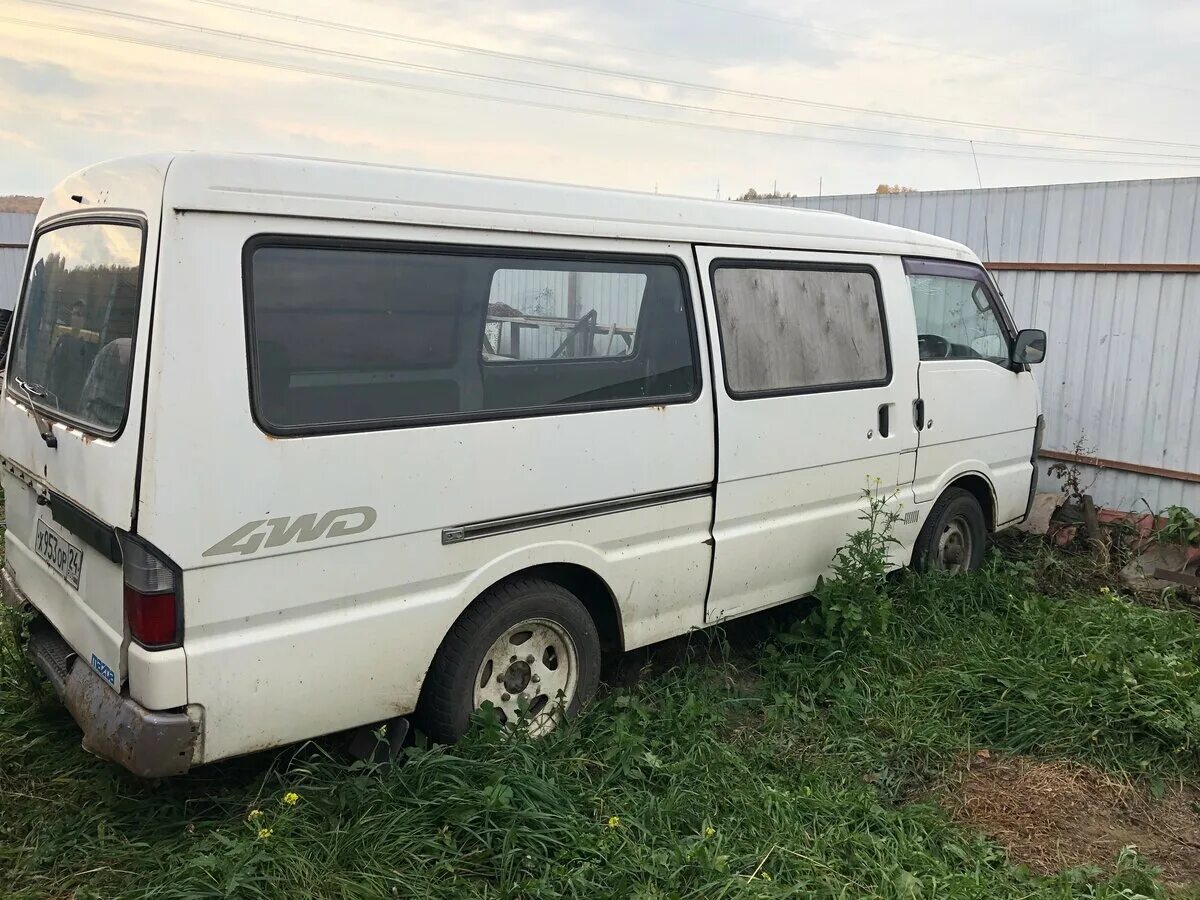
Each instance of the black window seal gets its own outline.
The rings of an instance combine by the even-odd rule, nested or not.
[[[988,299],[991,310],[1003,332],[1010,356],[1018,331],[998,288],[986,268],[979,264],[945,259],[907,256],[902,258],[906,276],[924,275],[975,281],[982,286]],[[1028,366],[997,362],[991,358],[979,357],[979,361],[987,362],[1005,369],[1020,371],[1028,370]],[[964,362],[962,357],[920,359],[920,363]]]
[[[881,279],[875,266],[867,264],[794,260],[739,258],[721,258],[711,260],[709,267],[709,282],[711,287],[722,359],[722,372],[726,393],[736,401],[872,389],[891,385],[894,375],[886,306],[883,296]],[[752,391],[739,391],[730,386],[721,304],[717,303],[716,274],[718,270],[732,268],[835,272],[869,274],[874,282],[880,320],[886,370],[885,378]]]
[[[698,336],[687,264],[673,255],[542,248],[534,246],[516,247],[317,235],[302,235],[274,232],[251,235],[242,246],[243,306],[250,413],[258,429],[272,437],[284,438],[361,433],[500,420],[510,420],[695,403],[703,393],[703,367],[700,360]],[[267,420],[261,413],[257,389],[258,379],[253,297],[253,255],[258,250],[265,247],[292,249],[307,248],[453,256],[487,256],[505,259],[535,259],[607,263],[669,265],[678,272],[687,327],[694,386],[689,394],[658,395],[627,399],[565,403],[526,408],[487,410],[417,416],[280,426]],[[498,368],[518,366],[536,367],[561,361],[529,360],[501,364]],[[480,347],[486,320],[486,314],[480,318]],[[616,358],[617,362],[632,362],[636,356]],[[573,362],[598,362],[586,359]]]
[[[101,214],[88,212],[50,220],[36,229],[31,239],[17,307],[6,334],[9,344],[5,358],[8,378],[5,379],[5,393],[20,402],[31,406],[52,421],[97,438],[115,443],[123,434],[129,419],[134,374],[137,368],[138,334],[141,322],[142,301],[144,290],[148,227],[145,218],[139,215]],[[44,235],[57,230],[87,224],[112,224],[137,227],[141,234],[133,329],[131,336],[129,375],[122,419],[116,430],[111,432],[97,429],[93,423],[86,423],[61,411],[40,404],[31,396],[23,394],[14,395],[8,383],[16,378],[12,370],[14,345],[26,313],[26,296],[38,242]]]

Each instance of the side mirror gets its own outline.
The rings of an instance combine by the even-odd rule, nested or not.
[[[1019,332],[1016,338],[1010,358],[1014,364],[1039,364],[1045,359],[1047,338],[1045,331],[1038,329],[1024,329]]]

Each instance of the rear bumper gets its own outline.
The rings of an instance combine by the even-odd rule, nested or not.
[[[125,694],[116,692],[78,656],[46,620],[38,618],[31,625],[28,652],[39,669],[44,673],[83,732],[82,747],[94,754],[123,766],[134,774],[144,777],[160,777],[183,774],[191,768],[200,739],[202,725],[198,712],[194,717],[185,712],[164,712],[148,710]],[[0,592],[5,603],[18,607],[30,605],[6,565],[0,576]]]

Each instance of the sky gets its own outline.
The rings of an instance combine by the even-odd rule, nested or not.
[[[1200,175],[1200,54],[1195,53],[1200,4],[1180,0],[1131,2],[868,0],[838,4],[800,0],[446,0],[440,3],[380,0],[0,0],[0,193],[43,194],[69,172],[105,159],[163,149],[283,153],[463,171],[705,197],[738,195],[750,187],[807,195],[870,192],[881,182],[933,189]]]

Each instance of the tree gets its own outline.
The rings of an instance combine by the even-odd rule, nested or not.
[[[788,199],[797,197],[796,194],[789,192],[778,192],[776,189],[768,192],[759,192],[751,186],[744,194],[732,199],[739,201],[748,201],[778,199]]]
[[[23,195],[5,195],[0,197],[0,212],[29,213],[37,213],[43,198]]]
[[[917,190],[911,187],[895,184],[890,185],[886,183],[879,183],[875,190],[875,194],[895,194],[911,192]]]

